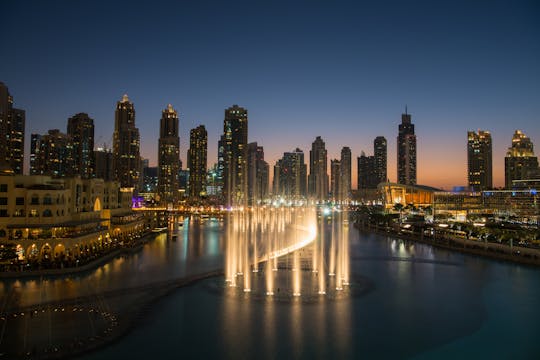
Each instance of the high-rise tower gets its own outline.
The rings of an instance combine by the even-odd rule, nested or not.
[[[411,115],[407,113],[407,108],[404,115],[402,113],[402,122],[399,126],[399,131],[397,139],[397,163],[398,183],[408,185],[415,185],[417,181],[417,169],[416,146],[416,139],[414,125],[411,121]]]
[[[95,176],[94,138],[94,124],[92,119],[85,113],[79,113],[68,119],[67,130],[67,135],[70,136],[73,148],[73,173],[87,179]]]
[[[0,170],[5,170],[17,174],[23,174],[24,152],[25,120],[25,111],[20,109],[13,108],[13,99],[9,92],[7,87],[0,81]]]
[[[319,201],[326,200],[328,195],[328,187],[327,158],[327,152],[324,142],[320,136],[317,136],[315,140],[312,144],[312,149],[310,152],[310,173],[308,177],[309,196]]]
[[[180,141],[179,136],[179,119],[176,110],[169,103],[167,108],[162,111],[162,116],[160,122],[160,137],[158,143],[158,193],[160,198],[160,202],[165,203],[171,203],[176,201],[178,196],[179,184],[180,157],[179,152]]]
[[[346,201],[350,199],[351,195],[351,151],[349,147],[343,147],[341,151],[340,170],[339,201]]]
[[[269,165],[264,159],[264,148],[255,142],[248,144],[247,170],[248,174],[248,200],[250,205],[255,205],[258,201],[262,200],[266,197],[268,192],[269,172]]]
[[[468,144],[467,148],[468,160],[468,186],[477,191],[488,189],[493,187],[492,176],[492,141],[490,132],[486,131],[478,130],[478,132],[468,131]]]
[[[225,110],[224,129],[224,133],[222,138],[223,152],[223,177],[224,187],[223,189],[224,199],[227,206],[238,205],[247,205],[247,149],[248,127],[248,115],[247,110],[234,104],[233,106]]]
[[[377,184],[382,182],[386,182],[388,178],[387,177],[387,142],[384,136],[379,136],[374,139],[374,164]]]
[[[526,180],[535,177],[538,173],[538,158],[534,154],[533,142],[520,130],[516,130],[512,139],[512,145],[508,149],[505,159],[505,185],[508,189],[512,188],[512,180]]]
[[[135,124],[135,112],[133,104],[125,94],[120,102],[118,100],[115,115],[115,129],[113,135],[113,165],[115,173],[115,177],[120,183],[121,187],[134,187],[134,193],[138,192],[139,179],[141,170],[140,157],[140,140],[139,131]]]
[[[203,124],[195,128],[190,130],[190,147],[188,153],[189,183],[189,193],[190,197],[195,198],[206,195],[207,162],[207,132]]]
[[[300,198],[306,196],[307,167],[305,163],[303,150],[296,148],[293,152],[285,152],[282,159],[278,160],[274,166],[273,195],[279,195],[290,198]]]

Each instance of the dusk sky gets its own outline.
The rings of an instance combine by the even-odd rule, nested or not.
[[[356,158],[363,149],[369,155],[373,154],[373,139],[380,134],[388,139],[388,172],[391,181],[396,181],[396,136],[406,104],[416,127],[418,150],[418,183],[446,188],[466,184],[466,130],[482,129],[491,131],[493,139],[494,186],[504,186],[504,156],[515,129],[524,130],[540,152],[540,1],[350,1],[219,1],[150,2],[20,1],[4,1],[0,4],[2,41],[0,61],[0,80],[7,85],[17,107],[26,109],[27,158],[31,133],[44,133],[53,127],[66,131],[67,118],[79,112],[87,112],[96,124],[96,144],[112,144],[115,104],[125,92],[135,104],[137,126],[141,133],[141,155],[156,165],[160,112],[170,103],[180,112],[181,156],[185,167],[190,129],[204,123],[209,133],[209,167],[217,160],[217,141],[223,129],[224,109],[235,103],[249,110],[249,139],[262,145],[271,168],[283,152],[299,147],[305,152],[307,163],[312,140],[322,135],[331,159],[339,157],[341,147],[350,146],[353,157],[353,185],[356,189]]]

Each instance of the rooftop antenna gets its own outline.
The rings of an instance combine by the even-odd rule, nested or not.
[[[405,107],[405,115],[408,115],[407,108],[407,104]]]

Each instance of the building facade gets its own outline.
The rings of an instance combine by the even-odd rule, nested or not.
[[[224,201],[227,206],[240,206],[247,205],[247,160],[248,126],[248,114],[247,109],[235,105],[225,110],[224,127],[224,131],[222,139],[223,151],[223,181],[224,185],[223,189]]]
[[[534,154],[533,142],[520,130],[516,130],[512,139],[512,145],[508,149],[505,159],[505,186],[507,189],[511,189],[515,180],[526,180],[534,178],[538,176],[538,158]]]
[[[76,175],[75,170],[72,141],[70,136],[61,132],[57,129],[51,129],[46,135],[31,134],[31,166],[30,173],[33,175],[46,175],[58,178],[61,177],[68,177]]]
[[[325,147],[325,143],[320,136],[317,136],[315,140],[312,144],[312,148],[310,152],[310,172],[308,178],[308,195],[312,198],[318,201],[323,201],[327,199],[328,193],[328,185],[329,183],[327,165],[327,151]]]
[[[303,150],[297,148],[291,152],[285,152],[282,159],[278,160],[274,168],[273,191],[273,195],[276,195],[293,199],[305,197],[307,196],[307,167],[305,163]]]
[[[91,178],[95,176],[94,140],[94,121],[85,113],[79,113],[68,119],[67,128],[67,134],[70,138],[73,150],[73,173],[78,175],[85,179]]]
[[[248,176],[248,201],[250,205],[254,205],[260,202],[266,198],[268,194],[269,178],[269,165],[264,159],[264,148],[255,142],[248,144],[247,168]]]
[[[94,151],[95,171],[95,177],[101,179],[105,181],[114,181],[113,154],[111,149],[99,148]]]
[[[13,99],[8,90],[7,86],[0,81],[0,168],[7,169],[15,174],[23,174],[24,156],[25,120],[25,111],[20,109],[13,108]]]
[[[115,179],[120,182],[122,187],[134,188],[134,193],[138,192],[139,181],[141,168],[140,159],[140,137],[138,128],[135,125],[135,111],[133,103],[129,99],[127,95],[124,95],[121,101],[117,102],[115,117],[115,127],[113,135],[113,166],[115,173]]]
[[[18,175],[4,176],[0,175],[0,242],[15,246],[18,260],[31,260],[50,261],[60,256],[73,259],[81,257],[83,253],[110,243],[122,235],[139,234],[144,230],[144,220],[137,214],[133,214],[131,207],[131,190],[121,189],[118,182],[106,182],[101,179],[81,179],[80,177],[59,179],[48,176],[30,176]]]
[[[351,185],[352,181],[351,170],[351,151],[349,147],[343,147],[341,151],[340,170],[340,178],[339,201],[348,201],[351,197]]]
[[[379,136],[374,139],[374,162],[376,177],[378,182],[388,182],[387,171],[387,142],[384,136]]]
[[[330,189],[331,197],[333,201],[339,201],[341,198],[341,184],[342,186],[341,175],[342,170],[341,167],[341,161],[333,158],[330,162],[331,164],[330,168],[331,172],[330,181]]]
[[[206,190],[207,168],[207,132],[203,124],[190,131],[190,147],[188,153],[189,183],[189,196],[193,198],[199,198],[207,195]]]
[[[478,132],[472,131],[468,131],[468,144],[467,148],[468,170],[468,184],[471,189],[478,191],[493,188],[492,171],[492,142],[491,135],[489,131],[478,130]]]
[[[406,185],[415,185],[417,182],[417,145],[414,125],[411,121],[411,115],[407,113],[407,108],[404,115],[402,113],[402,122],[399,126],[399,131],[397,139],[397,167],[398,183]]]
[[[180,149],[179,126],[179,119],[176,110],[169,103],[167,108],[162,111],[162,116],[160,122],[160,137],[158,143],[158,194],[161,203],[174,203],[178,198],[179,180],[178,175],[180,167]]]

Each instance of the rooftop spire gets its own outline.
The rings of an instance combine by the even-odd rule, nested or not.
[[[123,103],[129,102],[129,99],[127,94],[124,94],[121,101]]]

